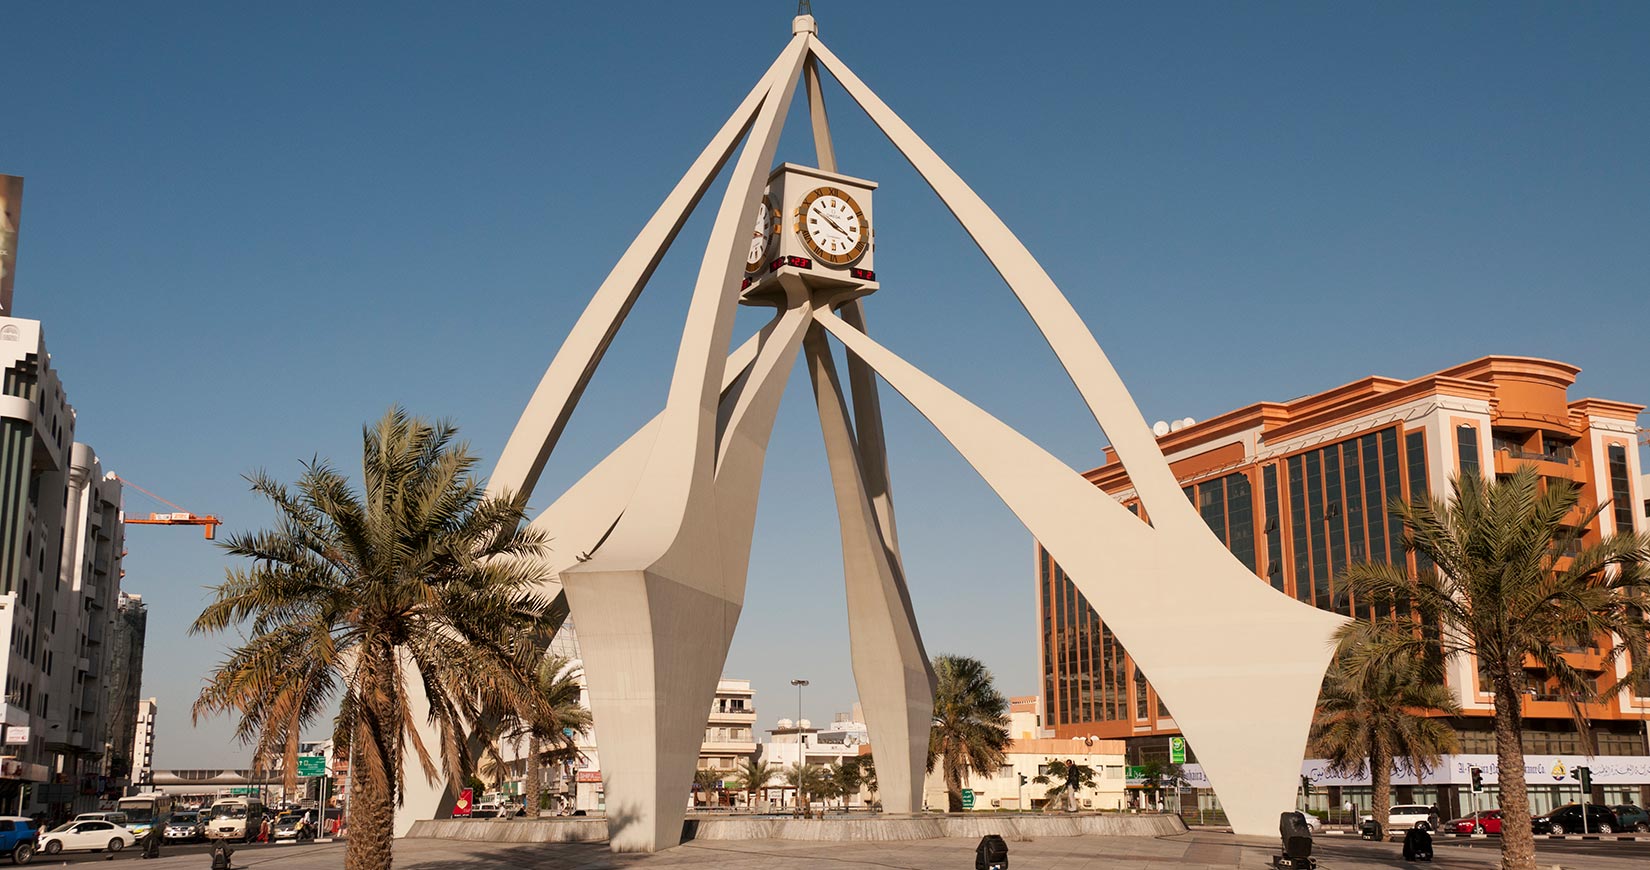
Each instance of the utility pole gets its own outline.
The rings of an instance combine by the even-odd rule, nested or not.
[[[796,798],[799,812],[806,813],[806,808],[803,803],[803,794],[804,776],[806,767],[802,721],[802,688],[810,684],[810,680],[802,679],[792,679],[790,683],[798,689],[798,703],[797,718],[795,724],[798,749],[798,761],[796,771]]]

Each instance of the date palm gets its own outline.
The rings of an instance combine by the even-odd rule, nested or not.
[[[1526,663],[1545,672],[1545,691],[1565,699],[1581,733],[1589,734],[1582,705],[1610,697],[1650,673],[1643,586],[1650,581],[1650,535],[1621,531],[1584,546],[1584,534],[1600,518],[1603,507],[1583,507],[1579,487],[1568,481],[1542,478],[1527,464],[1513,474],[1489,483],[1470,473],[1454,480],[1448,502],[1427,499],[1393,505],[1405,528],[1405,546],[1433,566],[1415,576],[1395,565],[1364,564],[1348,571],[1354,595],[1379,607],[1396,600],[1412,600],[1427,632],[1384,635],[1381,642],[1361,645],[1348,662],[1355,669],[1401,655],[1476,656],[1484,687],[1494,693],[1494,729],[1500,771],[1523,771],[1522,724],[1524,691],[1534,681]],[[1535,856],[1526,784],[1520,775],[1500,779],[1503,818],[1502,863],[1503,870],[1534,870]],[[1601,672],[1586,671],[1567,656],[1576,648],[1601,648]],[[1617,677],[1617,664],[1630,665]]]
[[[812,802],[814,798],[819,797],[827,790],[828,784],[821,766],[799,762],[784,769],[785,783],[798,791],[798,810],[805,810]]]
[[[352,834],[346,847],[345,870],[386,870],[392,866],[393,813],[405,790],[400,775],[405,759],[427,778],[444,777],[457,788],[475,769],[470,728],[487,709],[534,710],[533,719],[550,716],[512,643],[521,637],[549,638],[555,627],[549,600],[536,592],[548,538],[525,527],[522,500],[489,498],[472,474],[476,460],[448,422],[430,424],[393,408],[363,435],[362,491],[324,460],[311,460],[291,488],[260,472],[247,476],[253,490],[273,503],[276,515],[273,529],[229,536],[222,546],[250,564],[231,568],[190,630],[196,634],[240,630],[242,640],[211,673],[192,710],[195,719],[223,712],[238,716],[235,735],[254,748],[254,767],[282,766],[291,786],[302,733],[338,705],[333,731],[351,747]],[[428,698],[428,720],[413,713],[414,691]],[[426,724],[439,736],[432,746],[418,735]]]
[[[580,704],[581,690],[580,673],[569,658],[547,650],[540,636],[517,637],[514,648],[519,668],[532,671],[536,696],[527,708],[516,710],[489,710],[484,712],[479,730],[491,753],[502,758],[499,743],[525,744],[524,763],[523,807],[529,817],[537,817],[543,802],[542,765],[577,759],[576,736],[591,725],[591,713]],[[565,612],[551,614],[552,619],[561,619]]]
[[[972,774],[993,775],[1006,761],[1006,749],[1010,743],[1008,701],[994,686],[990,671],[977,659],[962,656],[940,655],[933,660],[936,683],[935,703],[927,757],[927,769],[930,773],[940,763],[948,795],[948,811],[962,812],[962,784]]]
[[[1040,773],[1031,781],[1038,784],[1051,785],[1045,795],[1048,807],[1054,807],[1054,801],[1058,799],[1062,808],[1073,811],[1077,810],[1077,798],[1082,788],[1094,788],[1096,780],[1094,769],[1087,765],[1078,764],[1073,761],[1050,760],[1046,765],[1046,773]]]
[[[695,770],[694,783],[703,795],[707,806],[716,806],[716,793],[720,788],[722,780],[721,774],[717,771],[705,768]]]
[[[753,756],[742,759],[736,769],[733,778],[739,788],[746,791],[748,796],[747,806],[754,807],[754,799],[757,792],[766,789],[779,774],[778,768],[771,763],[761,761]]]
[[[847,808],[849,798],[857,794],[863,784],[859,758],[846,758],[841,761],[826,766],[826,776],[831,784],[833,794],[841,799],[843,807]]]
[[[1326,675],[1316,711],[1310,752],[1329,761],[1330,771],[1340,776],[1361,777],[1367,768],[1373,787],[1373,817],[1381,832],[1387,831],[1391,802],[1393,761],[1404,759],[1417,774],[1438,764],[1442,755],[1459,751],[1456,735],[1446,720],[1427,715],[1426,710],[1457,714],[1460,710],[1452,691],[1445,685],[1438,658],[1411,650],[1359,662],[1360,646],[1382,643],[1385,634],[1401,628],[1390,620],[1352,622],[1342,635],[1335,662]]]

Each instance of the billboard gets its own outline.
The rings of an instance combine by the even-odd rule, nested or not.
[[[0,175],[0,316],[12,316],[13,286],[23,185],[23,178],[16,176]]]

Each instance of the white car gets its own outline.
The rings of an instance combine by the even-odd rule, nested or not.
[[[1439,816],[1433,807],[1426,805],[1394,805],[1389,811],[1387,831],[1401,831],[1405,829],[1412,828],[1428,831],[1436,830],[1439,826]],[[1363,815],[1362,821],[1367,822],[1372,821],[1373,815]]]
[[[67,823],[40,836],[38,849],[47,854],[56,854],[63,851],[87,850],[116,852],[137,842],[135,835],[124,827],[107,821],[95,820],[86,820]]]

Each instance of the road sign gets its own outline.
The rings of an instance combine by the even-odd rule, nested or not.
[[[259,791],[258,787],[252,786],[244,787],[232,787],[230,790],[231,795],[255,795]]]
[[[975,794],[973,790],[966,788],[962,790],[962,809],[969,810],[973,809],[975,801]]]
[[[297,760],[298,775],[302,777],[317,777],[326,775],[325,766],[325,758],[320,756],[299,756]]]
[[[1169,740],[1170,754],[1170,762],[1174,764],[1186,764],[1186,747],[1184,737],[1174,736]]]

